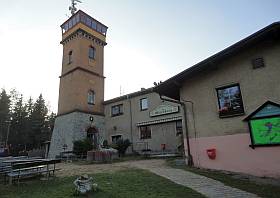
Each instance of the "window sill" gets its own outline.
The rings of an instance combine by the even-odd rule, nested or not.
[[[149,138],[140,138],[140,140],[144,140],[153,139],[151,137]]]
[[[242,116],[245,115],[245,112],[240,112],[242,113],[236,113],[225,115],[223,115],[219,114],[219,118],[229,118],[238,116]]]
[[[123,113],[118,114],[112,115],[111,116],[111,117],[115,117],[123,115]]]

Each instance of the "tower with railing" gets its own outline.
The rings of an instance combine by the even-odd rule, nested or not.
[[[73,141],[89,137],[93,138],[96,144],[101,141],[104,131],[104,109],[103,105],[104,97],[104,47],[106,44],[106,39],[107,27],[95,19],[84,12],[79,10],[61,25],[62,33],[62,38],[61,43],[63,47],[62,69],[61,69],[59,93],[58,110],[50,148],[49,156],[54,157],[63,151],[63,146],[67,145],[67,150],[72,150],[73,145]]]

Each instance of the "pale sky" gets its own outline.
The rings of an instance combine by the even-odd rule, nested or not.
[[[83,0],[82,4],[76,6],[109,27],[107,34],[107,45],[105,49],[105,100],[120,96],[120,87],[122,87],[122,93],[125,94],[153,86],[153,82],[163,81],[216,53],[264,27],[272,23],[280,20],[280,0],[274,0],[170,0]],[[53,111],[57,111],[59,83],[59,77],[61,70],[62,57],[61,32],[60,26],[67,18],[66,14],[70,15],[68,8],[71,0],[1,0],[0,23],[0,52],[1,56],[0,73],[0,88],[10,89],[15,88],[27,98],[31,96],[36,99],[41,92]]]

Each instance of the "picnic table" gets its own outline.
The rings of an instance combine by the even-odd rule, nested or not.
[[[56,170],[57,172],[56,164],[60,162],[62,160],[54,159],[48,159],[32,158],[28,158],[26,159],[10,159],[2,162],[2,164],[6,164],[7,167],[10,167],[10,171],[6,173],[6,175],[9,179],[9,184],[13,184],[12,183],[15,179],[19,182],[21,178],[25,178],[32,177],[44,174],[46,174],[48,180],[51,174],[51,172],[53,177]],[[5,176],[5,180],[6,182],[6,178]]]
[[[1,179],[3,176],[5,181],[7,173],[9,173],[11,170],[11,164],[9,163],[4,163],[2,162],[6,162],[10,160],[17,160],[26,159],[29,157],[25,156],[21,156],[15,157],[10,156],[6,157],[0,157],[0,175]]]

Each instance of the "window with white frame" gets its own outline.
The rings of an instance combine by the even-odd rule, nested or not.
[[[96,49],[92,46],[90,46],[88,52],[89,59],[93,59],[94,61],[96,53]]]
[[[92,90],[91,89],[88,93],[88,99],[87,97],[88,101],[88,104],[93,105],[95,104],[95,92]]]
[[[112,117],[122,115],[123,113],[123,104],[118,104],[120,105],[115,105],[111,107],[111,115]]]
[[[141,111],[149,109],[148,108],[148,99],[147,98],[144,98],[140,99],[140,109]]]

